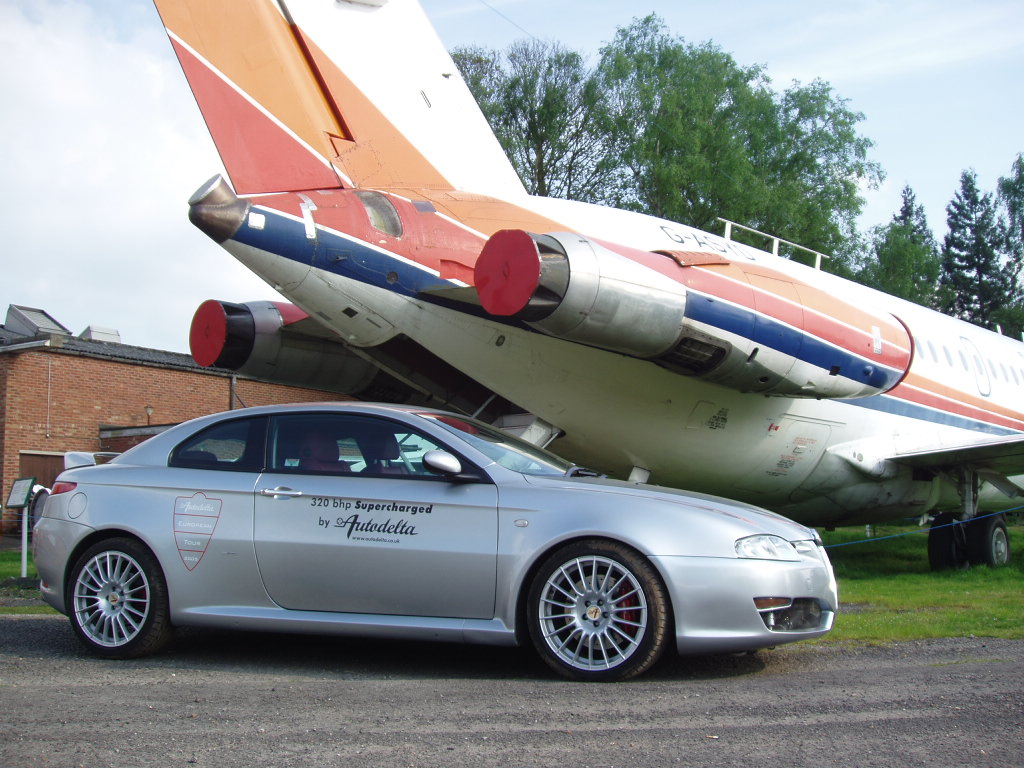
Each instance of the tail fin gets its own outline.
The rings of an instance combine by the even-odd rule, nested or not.
[[[154,0],[236,191],[245,194],[347,187],[456,189],[507,198],[524,194],[523,187],[417,0],[177,0]]]

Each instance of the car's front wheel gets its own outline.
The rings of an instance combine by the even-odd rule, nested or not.
[[[670,614],[667,593],[655,569],[642,555],[619,543],[594,539],[573,543],[553,553],[538,569],[528,596],[527,621],[533,645],[545,662],[561,674],[572,679],[596,681],[618,681],[641,674],[656,662],[668,643]]]
[[[67,589],[67,604],[72,627],[83,644],[95,653],[106,658],[132,658],[156,652],[168,641],[173,631],[170,623],[166,584],[160,566],[149,550],[137,541],[127,538],[115,538],[99,542],[88,549],[78,558],[71,572]]]

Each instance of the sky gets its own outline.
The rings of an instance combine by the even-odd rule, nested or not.
[[[270,288],[187,222],[188,196],[223,168],[150,0],[0,0],[0,140],[5,148],[0,223],[7,236],[0,252],[0,321],[10,303],[44,309],[77,335],[88,326],[119,330],[123,343],[187,353],[189,323],[198,304],[209,297],[238,302],[279,298]],[[862,227],[885,223],[899,209],[901,189],[909,183],[939,240],[945,233],[945,208],[958,189],[961,172],[974,168],[982,191],[993,191],[1024,147],[1024,4],[1017,0],[842,0],[833,3],[749,0],[706,2],[655,0],[421,0],[445,44],[500,48],[525,37],[556,41],[591,57],[633,18],[656,12],[672,33],[694,43],[713,41],[743,66],[761,65],[778,90],[820,78],[864,116],[859,132],[876,143],[870,155],[888,175],[880,190],[867,190]]]

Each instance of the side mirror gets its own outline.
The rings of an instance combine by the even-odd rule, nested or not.
[[[455,456],[445,451],[436,449],[427,452],[423,455],[422,460],[425,467],[435,474],[450,476],[454,476],[459,475],[462,471],[462,464]]]

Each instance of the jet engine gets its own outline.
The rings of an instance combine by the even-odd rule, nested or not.
[[[196,362],[205,367],[214,366],[236,371],[241,374],[272,382],[354,395],[367,389],[380,373],[378,367],[350,351],[344,344],[323,335],[322,325],[302,322],[309,318],[299,307],[282,302],[259,301],[241,304],[210,300],[202,303],[194,315],[190,331],[190,349]]]
[[[651,361],[684,375],[695,376],[739,390],[790,397],[847,398],[872,396],[891,389],[902,379],[910,364],[911,340],[903,324],[892,315],[871,312],[830,295],[826,312],[814,306],[814,298],[825,302],[824,293],[767,268],[741,264],[716,254],[652,253],[602,244],[573,233],[534,234],[521,230],[501,230],[488,239],[475,266],[475,284],[483,308],[493,316],[514,318],[543,333]]]

